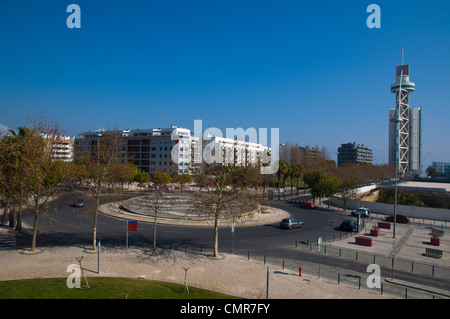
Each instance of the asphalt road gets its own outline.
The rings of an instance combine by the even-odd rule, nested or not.
[[[276,250],[282,247],[291,247],[297,243],[316,242],[318,237],[332,239],[340,233],[338,228],[342,220],[350,218],[345,214],[321,208],[313,210],[300,208],[298,202],[281,201],[273,200],[273,206],[288,211],[292,217],[303,221],[304,225],[302,229],[287,230],[279,228],[279,222],[262,226],[244,227],[236,227],[234,234],[231,233],[231,228],[221,228],[219,232],[219,250],[226,252],[234,248],[234,251],[245,251],[250,250],[260,252]],[[67,194],[66,198],[56,199],[46,216],[39,216],[37,246],[81,244],[89,243],[92,239],[93,218],[88,209],[91,200],[85,198],[87,208],[77,208],[72,206],[73,198],[78,196],[74,194]],[[180,226],[157,225],[157,242],[159,246],[164,248],[170,245],[184,245],[208,247],[213,247],[213,228],[196,228]],[[126,231],[127,224],[125,220],[118,219],[100,214],[98,220],[97,238],[102,244],[118,246],[125,245]],[[138,232],[129,232],[129,245],[145,245],[152,247],[154,227],[153,223],[147,223],[139,222]],[[24,223],[31,226],[33,222],[33,216],[26,214],[24,218]],[[106,197],[101,201],[106,202],[112,200]],[[26,246],[25,238],[21,243]],[[329,227],[331,221],[333,222],[333,226]]]
[[[304,228],[291,230],[281,229],[278,222],[261,226],[245,227],[236,227],[234,234],[229,227],[221,228],[219,232],[219,251],[224,252],[232,252],[243,255],[251,254],[251,258],[260,258],[264,255],[273,260],[287,260],[294,269],[300,265],[308,267],[310,272],[316,272],[319,261],[317,250],[311,251],[307,248],[308,243],[316,243],[319,236],[330,241],[344,234],[338,229],[342,220],[352,218],[347,213],[320,208],[312,210],[300,208],[297,201],[274,200],[272,206],[288,211],[292,217],[304,222]],[[65,245],[87,247],[92,246],[92,233],[93,219],[87,208],[74,208],[71,204],[76,195],[67,193],[67,197],[56,200],[46,216],[39,216],[37,247],[48,247]],[[212,251],[213,243],[213,228],[197,228],[178,226],[157,225],[157,246],[161,248],[195,251]],[[101,241],[102,247],[125,247],[127,221],[99,214],[98,221],[97,240]],[[365,273],[368,263],[326,255],[322,252],[320,256],[321,267],[328,267],[336,272],[328,276],[337,276],[337,272],[343,272],[347,277],[355,279]],[[129,247],[136,248],[151,249],[153,245],[153,237],[154,227],[153,223],[140,222],[136,232],[129,232]],[[450,281],[446,278],[440,278],[433,276],[418,275],[409,271],[396,269],[395,274],[396,278],[403,280],[446,289],[450,286]],[[30,230],[17,234],[17,244],[19,248],[26,248],[30,246],[31,240]],[[24,215],[24,223],[30,226],[33,222],[33,215]],[[390,274],[391,268],[385,265],[382,269],[382,273]],[[111,198],[103,197],[102,202],[109,202]],[[85,200],[89,207],[89,198]],[[329,226],[331,220],[334,226]]]

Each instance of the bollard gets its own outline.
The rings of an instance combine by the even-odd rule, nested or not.
[[[338,286],[340,283],[340,273],[338,273]]]
[[[299,267],[299,276],[302,276],[302,267]]]
[[[97,255],[98,259],[98,267],[97,274],[100,274],[100,258],[101,248],[101,244],[99,240],[98,243],[98,257]]]
[[[285,260],[283,258],[283,270],[285,270]]]

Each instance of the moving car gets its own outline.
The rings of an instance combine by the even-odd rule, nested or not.
[[[352,231],[357,231],[357,225],[355,221],[353,220],[344,220],[340,225],[340,230],[345,231],[349,231],[354,232]]]
[[[316,206],[310,202],[301,202],[300,207],[306,209],[312,209],[316,208]]]
[[[84,201],[81,199],[75,199],[73,206],[76,207],[84,207],[85,205]]]
[[[280,228],[292,229],[295,228],[302,228],[304,223],[296,219],[290,218],[285,218],[287,219],[283,219],[280,224]]]
[[[407,216],[403,215],[396,215],[396,222],[399,223],[405,223],[405,224],[409,223],[409,218]],[[392,216],[387,216],[385,221],[392,222],[394,221],[394,217]]]
[[[351,214],[353,216],[358,216],[358,215],[362,217],[369,217],[370,215],[369,209],[367,208],[359,208],[357,209],[352,211]]]

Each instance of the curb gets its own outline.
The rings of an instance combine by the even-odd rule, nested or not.
[[[443,289],[438,289],[423,285],[415,284],[410,282],[389,278],[385,278],[385,282],[395,285],[400,286],[407,288],[411,288],[417,290],[429,293],[434,295],[438,295],[446,298],[450,298],[450,291],[442,290]]]
[[[154,223],[154,216],[145,216],[120,209],[118,204],[113,203],[109,203],[99,206],[99,213],[113,217],[128,220],[136,220],[141,222]],[[159,224],[175,226],[194,227],[212,227],[214,224],[214,220],[209,219],[201,220],[194,220],[171,218],[157,217],[157,223]],[[276,212],[276,216],[269,218],[260,218],[263,220],[253,219],[247,220],[236,224],[236,227],[246,227],[259,226],[279,222],[290,215],[289,213],[280,209],[271,207],[271,209]],[[230,221],[219,221],[219,227],[223,227],[230,228]],[[268,214],[258,214],[261,215],[270,215]],[[113,209],[118,211],[113,211]]]

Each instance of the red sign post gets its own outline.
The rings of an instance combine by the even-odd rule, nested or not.
[[[128,231],[137,231],[137,221],[128,221]]]
[[[126,240],[126,247],[128,250],[128,232],[131,231],[137,231],[137,221],[127,221],[127,225]]]

